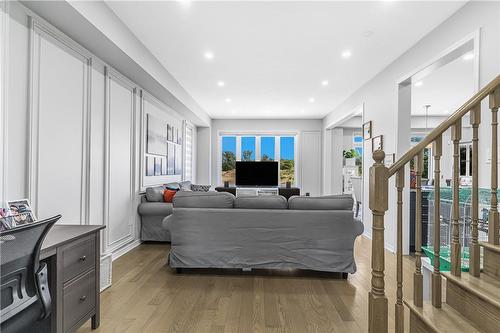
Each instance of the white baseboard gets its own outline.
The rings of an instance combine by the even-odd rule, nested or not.
[[[385,242],[384,245],[385,249],[393,253],[395,253],[396,252],[393,246]],[[365,233],[362,234],[362,236],[370,240],[372,240],[372,235],[365,232]]]
[[[137,239],[132,242],[127,244],[122,247],[118,248],[118,249],[111,253],[112,257],[112,261],[116,260],[117,259],[128,252],[140,245],[142,243],[140,239]]]

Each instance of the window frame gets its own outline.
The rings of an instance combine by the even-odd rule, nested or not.
[[[261,161],[261,137],[275,137],[274,161],[277,161],[280,169],[280,137],[294,137],[294,177],[295,181],[291,186],[300,186],[299,171],[299,152],[298,145],[300,132],[290,132],[264,131],[260,132],[230,131],[218,131],[217,138],[217,172],[216,170],[217,186],[222,183],[222,137],[236,137],[236,161],[241,161],[241,138],[244,137],[255,136],[255,161]]]

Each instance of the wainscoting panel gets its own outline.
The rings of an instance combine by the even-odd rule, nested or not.
[[[301,134],[300,155],[301,171],[301,195],[308,193],[312,196],[320,195],[321,187],[321,167],[322,161],[321,154],[322,150],[321,133],[320,131],[303,131]]]
[[[86,224],[87,220],[88,158],[88,114],[90,97],[89,84],[91,59],[86,54],[62,37],[42,26],[36,20],[31,20],[31,37],[30,116],[31,128],[29,194],[37,217],[42,218],[57,214],[62,214],[61,224]]]
[[[135,240],[135,220],[136,216],[135,193],[135,132],[136,88],[132,83],[110,68],[106,68],[106,117],[105,124],[106,130],[105,157],[105,195],[104,210],[106,227],[105,232],[105,252],[111,252]]]

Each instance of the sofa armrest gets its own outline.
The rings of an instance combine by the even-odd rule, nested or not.
[[[159,202],[144,202],[140,204],[139,203],[138,210],[139,215],[144,216],[166,216],[171,214],[172,213],[172,209],[173,207],[171,203]]]

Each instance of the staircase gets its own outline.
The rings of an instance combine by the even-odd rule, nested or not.
[[[396,288],[396,302],[394,306],[395,320],[395,333],[405,333],[404,306],[409,309],[409,332],[415,333],[444,332],[456,333],[463,332],[472,333],[477,332],[500,333],[500,222],[497,193],[498,187],[498,112],[500,105],[500,74],[436,128],[419,143],[398,159],[392,166],[388,167],[383,164],[385,153],[380,149],[373,153],[374,165],[370,168],[369,207],[373,214],[372,231],[372,268],[371,289],[369,293],[369,333],[388,333],[388,300],[385,294],[384,229],[384,217],[388,207],[389,178],[394,177],[397,196],[397,213],[396,217],[397,235],[397,285],[392,287]],[[440,223],[434,223],[434,234],[433,245],[434,257],[432,277],[431,298],[429,302],[423,300],[422,250],[421,193],[424,149],[432,143],[434,170],[434,179],[441,179],[440,162],[443,147],[442,134],[451,128],[453,157],[451,240],[451,272],[441,272],[439,267],[440,249]],[[471,240],[469,244],[469,272],[461,272],[461,249],[459,191],[460,186],[459,171],[459,147],[462,136],[462,121],[467,114],[472,128],[472,185],[471,208]],[[407,298],[403,298],[403,192],[405,184],[405,166],[415,159],[416,188],[415,259],[415,270],[413,274],[413,295]],[[479,201],[478,152],[479,144],[491,147],[490,180],[491,193],[488,220],[488,242],[478,242]],[[491,133],[491,142],[479,142],[479,130],[482,112],[481,102],[487,98],[491,117],[491,124],[485,126]],[[434,216],[440,216],[440,182],[436,181],[434,187]],[[442,301],[441,289],[442,276],[446,279],[446,302]],[[483,251],[483,269],[480,268],[480,255]]]

